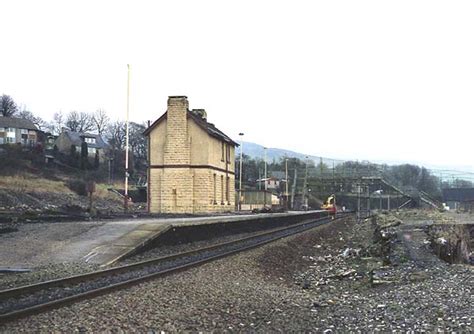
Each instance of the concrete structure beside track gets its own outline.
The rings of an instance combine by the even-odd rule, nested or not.
[[[226,215],[207,217],[177,218],[147,219],[138,220],[133,222],[134,227],[116,238],[105,242],[96,246],[82,258],[85,262],[100,264],[105,266],[110,265],[139,251],[170,230],[183,229],[188,229],[190,233],[195,233],[196,228],[207,226],[213,224],[233,224],[237,223],[246,224],[258,224],[256,223],[273,224],[284,222],[295,223],[326,216],[327,212],[323,210],[316,210],[314,211],[296,211],[284,213],[251,214],[241,215]],[[190,227],[195,227],[193,232]]]

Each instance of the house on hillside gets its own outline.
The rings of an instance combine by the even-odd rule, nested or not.
[[[59,136],[55,139],[55,146],[57,146],[59,152],[66,154],[70,154],[72,145],[75,147],[76,152],[80,153],[84,142],[87,143],[88,157],[94,158],[97,154],[100,162],[105,161],[108,148],[108,144],[104,141],[100,135],[96,134],[78,132],[74,132],[69,130],[64,129]]]
[[[144,133],[148,140],[149,153],[148,164],[148,206],[149,212],[158,213],[203,213],[235,211],[235,189],[234,185],[235,177],[235,147],[239,145],[231,139],[207,120],[206,112],[202,109],[189,110],[187,96],[169,96],[167,111],[150,126]]]
[[[29,120],[21,118],[9,117],[0,117],[0,144],[20,144],[24,146],[34,146],[40,141],[39,137],[40,131],[35,124]]]

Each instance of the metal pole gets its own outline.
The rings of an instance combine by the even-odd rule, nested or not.
[[[333,163],[332,169],[333,185],[333,191],[334,193],[337,192],[335,178],[335,169],[334,160]]]
[[[358,187],[358,199],[357,216],[358,221],[360,218],[361,199],[360,197],[361,193],[361,186],[359,182]]]
[[[306,193],[307,189],[307,181],[308,163],[308,158],[306,155],[305,160],[305,173],[303,187],[303,192],[302,197],[303,205],[305,205],[307,209]]]
[[[261,170],[259,167],[258,171],[259,175],[258,173],[258,180],[259,180],[258,185],[258,189],[260,192],[261,188],[261,184],[262,180],[261,174]]]
[[[288,209],[288,160],[286,157],[285,162],[285,178],[286,182],[285,187],[285,193],[286,209]]]
[[[297,179],[297,166],[295,166],[294,173],[294,180],[292,186],[291,203],[291,209],[294,209],[294,202],[296,189]]]
[[[242,176],[243,150],[243,137],[244,133],[239,133],[239,135],[241,139],[240,158],[240,165],[239,188],[239,211],[241,211],[242,199]]]
[[[370,216],[370,186],[371,185],[367,184],[367,197],[368,195],[367,200],[367,216]]]
[[[264,147],[264,182],[264,191],[265,189],[264,198],[264,207],[266,207],[267,201],[267,149],[268,148]]]
[[[130,93],[130,64],[127,64],[128,71],[127,80],[127,98],[126,119],[126,135],[125,156],[125,197],[124,201],[125,205],[125,210],[129,209],[128,208],[128,180],[129,174],[128,172],[129,164],[128,160],[129,156],[129,103],[130,97],[129,99]]]

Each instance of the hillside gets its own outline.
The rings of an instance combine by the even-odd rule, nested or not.
[[[45,164],[44,158],[41,153],[32,151],[24,151],[15,146],[0,152],[0,223],[6,223],[20,221],[45,220],[47,217],[61,219],[65,217],[80,219],[95,216],[108,216],[123,212],[123,198],[116,193],[107,190],[112,187],[120,189],[121,184],[113,185],[106,183],[100,170],[82,170],[61,164]],[[87,181],[95,181],[95,190],[92,197],[92,204],[87,192]],[[138,205],[133,205],[132,210],[139,209]]]
[[[325,164],[332,165],[333,163],[336,165],[344,161],[335,159],[305,154],[288,150],[277,148],[267,148],[267,161],[271,161],[273,160],[277,161],[282,158],[288,157],[289,158],[297,158],[303,160],[307,157],[312,160],[317,164],[319,163],[321,158],[322,158]],[[254,159],[264,159],[264,146],[255,143],[247,142],[243,142],[243,153],[249,156]],[[236,157],[241,153],[239,148],[235,150]]]
[[[418,161],[390,160],[380,160],[374,159],[369,161],[375,164],[393,166],[406,164],[410,164],[426,168],[434,175],[443,180],[461,179],[474,182],[474,167],[467,165],[439,165],[427,163],[423,163]],[[335,166],[349,160],[337,159],[304,154],[299,152],[277,148],[267,148],[267,161],[277,161],[282,158],[287,157],[292,158],[296,158],[303,160],[307,157],[311,160],[313,160],[316,165],[319,164],[321,157],[326,165],[331,167],[334,163]],[[243,142],[243,153],[254,159],[264,159],[264,146],[250,142]],[[240,149],[238,147],[235,152],[237,158],[240,153]]]

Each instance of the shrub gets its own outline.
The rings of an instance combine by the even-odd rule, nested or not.
[[[69,180],[67,184],[68,188],[75,192],[77,194],[81,196],[87,196],[87,186],[85,181],[81,180]]]

